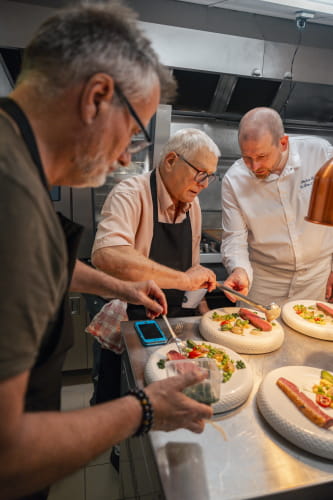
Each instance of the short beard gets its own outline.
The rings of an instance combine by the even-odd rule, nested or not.
[[[84,156],[77,155],[74,162],[76,170],[80,172],[80,176],[83,180],[82,187],[99,187],[105,184],[106,178],[109,172],[109,164],[107,160],[106,155],[98,151],[94,156],[88,155],[82,155]]]
[[[268,173],[266,174],[260,174],[262,175],[253,174],[257,177],[255,178],[262,179],[266,179],[272,172],[273,171],[268,171]]]

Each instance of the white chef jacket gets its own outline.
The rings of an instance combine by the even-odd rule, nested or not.
[[[224,176],[222,184],[222,242],[221,247],[222,261],[229,273],[237,266],[245,269],[252,285],[249,296],[256,300],[268,298],[275,299],[280,298],[279,302],[298,293],[303,294],[303,299],[307,293],[318,293],[310,298],[319,298],[318,287],[325,287],[320,292],[320,299],[324,298],[327,278],[331,270],[333,249],[333,228],[307,222],[303,219],[307,213],[315,174],[319,169],[333,154],[333,147],[325,139],[309,136],[298,136],[289,138],[289,151],[288,160],[281,174],[271,174],[265,179],[258,179],[246,166],[242,158],[235,162]],[[274,296],[274,288],[278,296]]]

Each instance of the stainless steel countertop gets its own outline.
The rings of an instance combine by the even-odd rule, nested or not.
[[[219,500],[252,499],[267,495],[280,494],[286,498],[333,498],[333,462],[309,453],[295,446],[274,431],[261,416],[256,406],[255,395],[262,379],[268,372],[281,366],[296,365],[307,365],[333,371],[333,342],[319,340],[300,334],[284,324],[285,339],[281,348],[274,352],[262,355],[241,355],[252,368],[254,379],[254,385],[250,396],[246,402],[237,409],[215,416],[213,425],[207,424],[203,433],[198,435],[182,429],[168,433],[156,431],[149,434],[166,500]],[[133,375],[138,385],[143,386],[144,367],[150,355],[157,347],[143,348],[133,328],[133,322],[125,322],[121,326]],[[200,338],[198,327],[199,317],[169,319],[173,326],[181,319],[185,323],[181,338]],[[309,495],[316,484],[320,491]]]

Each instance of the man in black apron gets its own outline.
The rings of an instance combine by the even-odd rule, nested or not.
[[[73,343],[73,334],[67,293],[65,291],[59,308],[54,317],[50,319],[45,331],[36,362],[31,370],[25,400],[25,411],[30,412],[60,410],[61,371],[66,353]],[[15,101],[3,97],[0,101],[0,109],[6,113],[17,126],[34,163],[41,183],[48,193],[48,186],[33,132],[25,115]],[[69,286],[74,268],[79,241],[83,227],[58,214],[66,242],[68,259],[68,280],[67,287]],[[33,500],[41,500],[47,496],[48,488],[25,498]]]
[[[142,267],[142,280],[146,275],[145,265],[151,274],[152,265],[159,265],[158,270],[161,274],[152,275],[153,279],[162,287],[168,301],[168,317],[194,316],[197,311],[196,307],[187,308],[184,302],[185,291],[202,287],[210,288],[210,281],[215,279],[214,273],[200,266],[196,268],[199,277],[195,284],[188,284],[186,280],[188,271],[199,263],[199,242],[201,234],[201,212],[196,195],[213,180],[220,152],[214,142],[202,130],[184,129],[177,132],[165,145],[158,170],[123,182],[114,188],[105,202],[102,213],[107,214],[98,227],[93,252],[93,262],[102,270],[117,275],[123,279],[132,280],[131,272],[134,263],[127,251],[132,252],[132,246],[119,245],[122,234],[124,243],[129,239],[135,240],[134,246]],[[103,402],[119,396],[120,388],[120,356],[104,348],[101,351],[96,401]],[[142,226],[147,227],[148,221],[152,224],[151,241],[148,256],[140,255]],[[143,307],[130,304],[126,309],[130,320],[146,319],[146,312]],[[179,289],[163,287],[167,273],[183,280]],[[162,209],[159,218],[159,206],[168,206],[169,214],[165,214]],[[137,223],[129,222],[135,219],[135,211],[141,214],[141,218]],[[133,209],[133,216],[126,211],[126,196],[129,201],[129,209]],[[159,191],[164,200],[158,199],[157,181],[159,185]],[[170,220],[171,209],[168,205],[173,205],[174,211]],[[117,246],[112,246],[113,237],[117,240]],[[145,200],[146,196],[150,198],[149,202]],[[122,214],[121,207],[125,207]]]
[[[166,430],[183,426],[197,432],[203,432],[203,420],[211,416],[209,409],[182,395],[182,389],[198,380],[195,376],[179,378],[176,388],[164,381],[162,385],[169,398],[162,404],[159,396],[161,383],[152,384],[143,391],[135,391],[115,402],[72,412],[60,413],[61,370],[65,353],[72,344],[71,328],[67,328],[66,310],[68,303],[66,297],[69,283],[73,290],[109,296],[117,296],[135,303],[143,303],[157,314],[166,310],[164,295],[154,282],[130,285],[74,260],[82,227],[55,213],[49,195],[49,186],[60,185],[79,187],[100,185],[117,162],[128,163],[131,156],[131,137],[148,124],[159,103],[161,88],[173,91],[174,85],[169,74],[160,64],[148,41],[136,27],[132,12],[119,5],[104,3],[60,10],[44,23],[26,49],[20,78],[9,99],[2,99],[0,105],[0,225],[2,232],[0,248],[2,286],[0,304],[0,490],[2,498],[44,500],[47,496],[47,486],[78,469],[119,441],[137,433],[147,433],[156,420],[155,428]],[[176,409],[167,403],[175,400],[181,402],[185,417],[180,420]],[[144,84],[140,74],[149,75]]]
[[[73,344],[73,327],[70,314],[67,290],[69,288],[76,262],[76,255],[83,227],[71,221],[59,213],[58,217],[65,238],[67,251],[67,268],[68,272],[67,289],[63,296],[58,310],[53,318],[49,322],[43,335],[37,359],[30,373],[28,386],[26,391],[25,412],[53,411],[60,410],[61,372],[66,353]],[[33,162],[41,182],[48,194],[49,189],[34,135],[28,120],[25,115],[15,101],[9,98],[1,98],[0,103],[0,108],[17,126]],[[47,496],[48,489],[42,491],[24,498],[31,500],[41,500]],[[95,277],[97,285],[97,275]]]

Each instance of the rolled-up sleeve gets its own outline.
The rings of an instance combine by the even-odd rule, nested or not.
[[[124,246],[131,246],[142,252],[143,255],[148,256],[151,243],[153,221],[149,190],[149,181],[142,176],[137,176],[122,182],[113,188],[107,197],[104,203],[101,214],[101,219],[98,226],[92,251],[92,254],[99,249],[107,247]]]
[[[135,201],[132,196],[120,191],[121,192],[111,192],[105,202],[101,213],[103,217],[98,226],[94,246],[94,250],[108,246],[129,245],[134,245],[134,236],[133,225],[135,222],[137,214],[137,207]]]

